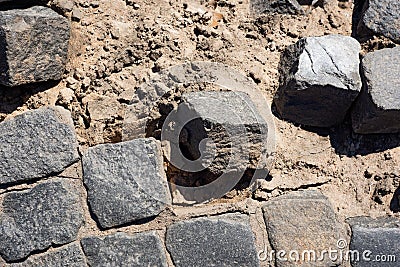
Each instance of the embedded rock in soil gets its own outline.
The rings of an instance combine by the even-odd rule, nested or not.
[[[337,221],[332,206],[326,197],[317,191],[298,191],[283,195],[278,197],[267,202],[263,209],[265,222],[267,227],[268,235],[271,242],[272,248],[276,251],[284,250],[288,253],[293,250],[299,252],[300,256],[303,251],[313,250],[319,259],[323,250],[336,249],[337,242],[341,236]],[[315,264],[306,266],[330,266],[338,262],[332,262],[328,257],[326,253],[323,261],[315,262],[310,262]],[[277,266],[293,266],[294,262],[289,259],[289,255],[286,255],[287,261],[276,259]]]
[[[19,263],[10,264],[9,267],[44,267],[42,266],[51,267],[58,267],[62,266],[73,267],[86,267],[87,265],[84,255],[81,248],[80,249],[79,243],[71,243],[71,244],[58,248],[50,252],[29,257],[25,262]]]
[[[362,61],[362,72],[364,80],[364,87],[358,99],[352,112],[352,118],[353,130],[357,133],[363,134],[384,133],[395,133],[400,132],[400,78],[400,47],[381,49],[367,54]]]
[[[88,191],[88,200],[92,211],[101,227],[106,228],[117,226],[156,216],[165,209],[167,205],[171,203],[166,177],[163,167],[163,160],[160,145],[155,139],[150,138],[148,139],[136,139],[131,141],[113,144],[105,144],[96,146],[89,149],[82,159],[84,176],[84,182]]]
[[[12,119],[0,123],[0,184],[6,184],[30,180],[45,177],[62,171],[67,167],[79,159],[77,147],[78,146],[70,112],[60,107],[45,107],[33,111],[29,111]]]
[[[35,6],[27,9],[18,9],[6,11],[0,11],[0,84],[8,86],[14,86],[36,82],[61,79],[64,72],[67,58],[68,47],[68,43],[70,35],[70,28],[68,20],[61,16],[51,9],[46,7]]]
[[[359,255],[351,259],[352,266],[356,267],[360,266],[365,267],[373,267],[377,266],[390,267],[394,267],[398,266],[397,260],[400,258],[400,249],[398,245],[398,241],[400,237],[400,222],[397,218],[383,217],[375,219],[368,217],[355,217],[348,220],[351,226],[352,232],[350,247],[350,251],[358,251]],[[379,264],[376,263],[380,260]]]
[[[254,237],[246,215],[223,215],[209,218],[202,218],[179,222],[172,225],[167,229],[166,246],[176,267],[187,266],[259,266],[259,262],[256,249],[254,242]]]
[[[354,16],[359,19],[354,21],[354,23],[357,23],[356,28],[357,35],[362,38],[368,38],[374,35],[382,35],[388,38],[397,43],[400,43],[400,2],[391,0],[365,0],[363,1],[359,0],[357,4],[362,6],[355,10]]]
[[[222,92],[211,91],[207,92],[196,92],[183,94],[182,98],[182,102],[177,109],[174,117],[175,129],[183,128],[184,137],[181,133],[180,143],[180,147],[187,154],[187,158],[195,160],[201,164],[198,169],[205,168],[213,174],[217,176],[225,173],[242,173],[247,169],[253,169],[264,170],[267,166],[261,161],[262,155],[266,154],[264,145],[267,139],[268,126],[247,94],[242,92]],[[172,158],[175,152],[171,150]]]
[[[79,229],[83,224],[83,213],[80,196],[70,181],[63,179],[55,179],[35,186],[31,189],[18,192],[6,193],[2,203],[2,210],[0,213],[0,254],[5,260],[10,261],[21,260],[33,252],[47,249],[52,245],[61,245],[76,240]]]
[[[290,14],[294,15],[299,14],[304,14],[304,11],[300,4],[295,0],[252,0],[251,3],[251,9],[254,14],[270,13],[285,14]]]
[[[102,237],[89,237],[82,239],[81,243],[90,266],[125,266],[129,267],[154,266],[158,266],[167,267],[165,252],[160,238],[156,232],[149,232],[147,233],[140,233],[133,235],[128,235],[124,233],[118,233]]]
[[[280,87],[277,92],[274,101],[278,111],[283,118],[298,123],[311,126],[322,127],[330,127],[338,124],[342,122],[348,110],[358,95],[361,89],[361,79],[359,73],[359,60],[360,44],[354,39],[350,37],[338,35],[326,35],[328,36],[303,38],[294,45],[289,46],[281,56],[280,69]]]

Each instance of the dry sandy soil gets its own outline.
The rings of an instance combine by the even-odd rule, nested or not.
[[[61,82],[27,86],[13,89],[1,88],[0,121],[7,119],[25,111],[47,105],[62,105],[72,112],[82,152],[96,144],[121,141],[121,132],[125,109],[137,87],[158,71],[184,62],[198,60],[224,63],[241,72],[255,81],[270,103],[278,86],[278,65],[281,51],[288,45],[295,43],[300,37],[333,34],[351,35],[352,3],[332,1],[324,7],[310,8],[305,16],[277,15],[254,16],[249,12],[249,0],[212,0],[208,1],[158,0],[100,0],[96,1],[74,0],[76,6],[72,13],[61,8],[63,1],[53,1],[50,5],[66,16],[73,17],[67,70]],[[361,136],[353,133],[348,120],[338,127],[330,129],[305,128],[285,121],[276,116],[277,148],[275,165],[265,183],[251,195],[255,199],[263,201],[289,191],[305,188],[317,188],[330,199],[341,221],[350,216],[365,215],[377,216],[394,215],[399,209],[398,188],[400,184],[400,135]],[[394,45],[387,40],[376,38],[363,44],[363,53],[380,48]],[[236,202],[251,194],[247,192],[231,192],[227,198],[216,202]]]

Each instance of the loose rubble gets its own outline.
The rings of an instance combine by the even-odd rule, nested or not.
[[[0,185],[25,181],[46,177],[63,171],[66,167],[79,160],[78,150],[77,149],[78,145],[74,128],[70,112],[60,107],[45,107],[33,111],[29,111],[10,120],[0,123]]]
[[[321,127],[330,127],[338,124],[342,122],[347,112],[358,95],[361,89],[361,80],[359,72],[359,61],[360,45],[355,39],[346,36],[332,35],[327,36],[303,38],[294,45],[288,47],[281,56],[280,69],[281,74],[280,81],[280,87],[275,95],[274,102],[278,111],[283,118],[305,125]]]
[[[8,86],[14,86],[36,82],[52,80],[60,80],[64,72],[67,58],[68,47],[68,43],[70,35],[70,27],[67,19],[59,15],[50,8],[37,6],[30,8],[5,11],[0,11],[0,84]]]
[[[364,88],[356,102],[355,107],[352,112],[352,123],[354,131],[361,134],[394,133],[400,132],[400,123],[399,119],[400,113],[400,64],[400,46],[397,47],[384,49],[373,52],[367,54],[362,61],[362,70],[364,78]]]

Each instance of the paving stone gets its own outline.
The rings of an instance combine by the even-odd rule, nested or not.
[[[266,155],[265,147],[265,143],[267,139],[268,127],[265,121],[258,112],[257,109],[247,94],[242,92],[223,92],[210,91],[206,92],[195,92],[182,95],[182,103],[177,110],[177,118],[174,122],[184,128],[186,135],[185,140],[181,140],[180,146],[186,150],[191,160],[198,160],[203,168],[207,167],[210,172],[216,175],[232,172],[244,172],[247,168],[254,169],[266,169],[265,164],[260,161],[262,155]],[[208,139],[210,142],[203,142]],[[172,151],[172,155],[176,154]]]
[[[364,78],[364,87],[358,99],[352,112],[352,116],[353,128],[356,133],[366,134],[377,133],[393,133],[400,132],[400,123],[399,119],[400,113],[400,58],[400,46],[393,48],[388,48],[369,53],[362,59],[362,70]]]
[[[147,139],[137,139],[127,142],[99,145],[89,149],[83,157],[84,182],[88,191],[88,200],[92,211],[101,227],[106,228],[117,226],[143,219],[156,216],[165,209],[166,206],[171,203],[166,177],[163,167],[163,160],[160,145],[154,138]]]
[[[279,69],[281,74],[280,81],[280,86],[275,97],[274,102],[278,111],[284,119],[290,120],[294,122],[306,125],[320,127],[330,127],[338,124],[342,122],[348,110],[358,95],[361,89],[361,79],[359,73],[359,60],[360,44],[354,39],[350,37],[337,35],[326,35],[328,36],[303,38],[294,45],[289,46],[282,55]]]
[[[0,184],[4,184],[30,180],[45,177],[63,171],[66,167],[79,160],[78,147],[70,112],[60,107],[47,107],[27,112],[10,120],[0,123]]]
[[[300,14],[304,14],[304,11],[300,4],[295,0],[253,0],[249,3],[251,3],[251,9],[254,14],[260,14],[264,13],[271,14],[269,13],[284,14],[294,14],[292,15]]]
[[[357,35],[361,37],[371,37],[374,35],[382,35],[389,38],[395,42],[400,43],[400,2],[391,0],[364,0],[362,1],[358,0],[359,4],[363,5],[363,8],[355,11],[356,12],[360,12],[360,14],[354,14],[361,19],[359,19],[357,27]]]
[[[72,243],[70,244],[46,253],[33,256],[30,257],[25,261],[21,263],[16,263],[8,265],[10,267],[71,267],[85,267],[87,266],[86,262],[85,257],[78,243]]]
[[[54,179],[54,180],[40,184],[31,189],[18,192],[14,192],[5,194],[2,204],[2,210],[0,214],[0,254],[6,261],[14,261],[23,259],[32,252],[46,249],[52,245],[60,245],[68,243],[75,240],[78,232],[83,223],[83,214],[80,197],[71,181],[63,179]]]
[[[311,191],[299,191],[280,196],[267,202],[263,209],[268,234],[273,250],[277,252],[282,250],[286,253],[276,258],[276,266],[335,266],[336,262],[332,262],[326,254],[322,261],[315,260],[321,257],[323,250],[337,249],[337,243],[340,238],[340,230],[334,212],[330,203],[325,196],[318,192],[309,190]],[[303,252],[312,250],[315,252],[315,258],[311,255],[309,260],[307,253],[303,258]],[[296,251],[299,255],[300,261],[297,261],[295,254],[290,257],[290,251]]]
[[[163,266],[167,267],[165,252],[160,238],[155,232],[149,232],[132,235],[128,235],[124,233],[118,233],[104,237],[90,237],[82,239],[81,243],[90,266],[101,266],[106,267],[121,266],[119,267]]]
[[[193,219],[176,223],[167,228],[166,245],[176,267],[185,266],[244,266],[248,267],[253,266],[259,266],[253,234],[250,227],[247,215],[224,215],[214,217]]]
[[[373,267],[377,266],[382,267],[398,267],[398,261],[400,258],[400,249],[398,245],[400,234],[400,221],[395,218],[383,217],[375,219],[368,217],[356,217],[348,220],[352,229],[352,234],[350,246],[350,250],[353,252],[358,251],[351,258],[351,263],[353,267],[361,266],[364,267]]]
[[[17,9],[0,12],[0,84],[8,86],[15,86],[30,83],[51,80],[60,80],[64,71],[67,58],[68,43],[70,34],[70,27],[67,19],[59,15],[50,8],[37,6],[26,9]]]

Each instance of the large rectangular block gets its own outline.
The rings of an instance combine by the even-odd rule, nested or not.
[[[361,89],[361,80],[359,72],[359,54],[361,47],[357,40],[350,37],[337,35],[328,35],[320,37],[310,37],[299,40],[296,44],[289,46],[281,56],[280,68],[280,86],[276,94],[274,102],[278,111],[283,118],[301,124],[319,127],[330,127],[338,124],[342,122],[348,110],[358,95]]]
[[[36,6],[28,9],[18,9],[0,12],[0,84],[8,86],[15,86],[30,83],[51,80],[60,80],[65,69],[65,64],[67,59],[68,43],[70,35],[70,28],[68,20],[47,7]]]
[[[77,149],[78,145],[70,112],[60,107],[45,107],[33,111],[29,111],[12,119],[0,123],[0,184],[5,184],[31,180],[48,176],[62,171],[68,166],[79,160],[79,154]]]
[[[349,219],[349,222],[351,226],[352,232],[350,247],[351,252],[350,256],[350,260],[353,267],[373,267],[377,266],[382,267],[395,267],[399,266],[400,252],[399,244],[400,232],[400,222],[398,219],[394,218],[383,217],[375,219],[368,217],[357,217]]]
[[[356,133],[366,134],[383,133],[393,133],[400,132],[400,67],[400,47],[381,49],[367,54],[362,61],[362,69],[364,80],[363,89],[360,96],[357,100],[355,107],[352,112],[352,120],[353,128]]]
[[[160,146],[155,139],[136,139],[131,141],[113,144],[107,144],[99,145],[89,149],[82,158],[84,182],[88,191],[88,198],[89,204],[101,227],[106,228],[117,226],[156,216],[164,210],[171,202],[167,181],[163,166],[163,160]]]

